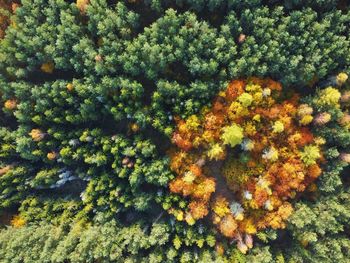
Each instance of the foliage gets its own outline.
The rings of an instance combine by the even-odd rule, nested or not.
[[[10,20],[11,14],[15,12],[18,6],[18,1],[8,0],[1,0],[0,3],[0,39],[4,38],[6,29],[11,23],[12,21],[12,25],[15,26],[15,25],[11,19]]]
[[[0,0],[0,226],[0,262],[347,262],[349,257],[349,181],[346,176],[350,158],[350,135],[349,36],[349,4],[343,0],[287,1],[263,0],[144,0],[75,0],[26,0],[18,1]]]
[[[173,141],[179,149],[172,155],[171,167],[178,176],[170,184],[170,191],[192,198],[184,218],[176,216],[179,221],[184,219],[190,224],[206,216],[209,212],[209,206],[213,211],[213,222],[218,225],[220,231],[224,236],[238,239],[238,246],[242,252],[246,250],[240,241],[243,234],[255,234],[257,230],[269,227],[276,229],[285,227],[284,221],[289,217],[293,210],[291,204],[286,200],[295,198],[297,192],[303,192],[321,173],[321,152],[322,140],[316,140],[308,127],[295,125],[301,116],[298,112],[298,97],[294,94],[290,99],[279,102],[281,94],[281,85],[269,79],[260,79],[252,78],[247,80],[234,80],[228,85],[227,89],[214,98],[211,109],[205,107],[200,116],[192,116],[185,120],[177,119],[177,128],[173,135]],[[222,174],[226,180],[227,186],[235,195],[228,198],[220,196],[226,193],[215,184],[215,174],[205,173],[205,163],[211,159],[214,154],[216,160],[224,160],[227,155],[230,158],[222,168]],[[210,198],[215,191],[214,203],[210,206]],[[241,152],[235,148],[240,143]],[[179,211],[169,211],[175,214]]]

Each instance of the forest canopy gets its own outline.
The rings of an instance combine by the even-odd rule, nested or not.
[[[345,0],[174,0],[0,0],[0,263],[55,262],[152,262],[313,263],[348,263],[350,259],[350,111],[350,5]]]

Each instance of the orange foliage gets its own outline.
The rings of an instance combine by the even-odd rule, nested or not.
[[[208,208],[205,202],[201,201],[194,201],[189,204],[189,206],[190,212],[194,219],[200,219],[206,216],[209,212]]]
[[[298,192],[303,192],[322,172],[319,165],[322,160],[322,152],[316,157],[315,164],[304,162],[308,158],[302,157],[305,146],[311,146],[317,150],[319,145],[307,125],[299,122],[300,118],[306,114],[311,116],[312,108],[305,104],[299,107],[299,97],[296,93],[286,100],[280,101],[282,87],[280,83],[269,79],[250,78],[246,80],[234,80],[229,83],[225,92],[221,92],[213,101],[211,108],[204,108],[199,116],[192,116],[185,120],[176,117],[176,130],[173,135],[173,143],[178,147],[171,155],[171,169],[178,175],[169,185],[171,191],[190,198],[190,204],[185,212],[189,222],[205,217],[211,211],[213,222],[224,236],[237,239],[242,236],[254,234],[261,229],[271,227],[276,229],[285,227],[285,222],[293,209],[288,200],[294,198]],[[222,176],[216,170],[211,171],[206,165],[214,160],[225,161],[225,165],[220,170],[227,183],[227,189],[222,189],[222,184],[217,184],[214,176]],[[242,141],[234,133],[222,135],[233,125],[244,132]],[[249,235],[247,245],[240,241],[243,250],[252,245]],[[231,190],[231,194],[224,193]],[[200,159],[202,164],[198,165]],[[234,140],[231,145],[230,140]],[[220,189],[215,188],[220,185]],[[229,159],[225,160],[227,155]]]
[[[285,228],[286,224],[285,225],[285,220],[290,216],[293,211],[292,205],[286,202],[277,209],[279,210],[272,212],[268,213],[258,224],[259,228],[271,227],[274,229]]]
[[[5,174],[13,168],[11,165],[7,165],[7,166],[0,168],[0,176]]]
[[[308,173],[311,178],[316,178],[320,176],[322,172],[321,167],[320,169],[319,165],[315,164],[308,167]]]
[[[213,178],[203,178],[202,181],[194,186],[193,197],[199,199],[201,199],[205,201],[209,201],[211,194],[215,192],[215,179]]]
[[[174,133],[173,137],[172,138],[173,143],[174,143],[181,149],[185,151],[189,151],[193,146],[190,140],[188,140],[182,137],[180,134]]]
[[[189,167],[189,171],[193,173],[196,177],[198,177],[202,175],[202,171],[201,166],[200,168],[197,164],[193,164]]]
[[[235,237],[236,233],[236,230],[238,226],[236,221],[232,215],[230,214],[228,215],[226,215],[221,221],[219,225],[220,232],[225,236],[231,238]]]
[[[300,128],[300,134],[301,136],[298,142],[299,147],[300,146],[304,146],[311,143],[312,141],[313,143],[314,137],[309,129],[305,127],[302,128]]]
[[[232,80],[228,85],[226,92],[226,97],[229,98],[227,99],[232,101],[235,99],[244,92],[245,81],[241,80]]]
[[[91,0],[77,0],[76,3],[77,8],[79,9],[82,14],[85,14],[86,10],[87,7],[90,1]]]

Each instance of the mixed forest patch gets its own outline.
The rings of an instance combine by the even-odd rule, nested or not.
[[[259,263],[348,262],[350,255],[350,182],[349,178],[350,148],[350,10],[346,0],[291,1],[257,0],[112,0],[0,0],[0,262],[255,262]]]

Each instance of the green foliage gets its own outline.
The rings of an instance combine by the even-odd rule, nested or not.
[[[143,227],[141,223],[135,223],[128,226],[121,226],[115,219],[101,224],[98,221],[92,226],[77,224],[70,226],[65,223],[59,225],[55,225],[44,223],[31,225],[17,229],[11,227],[0,231],[0,258],[1,262],[70,262],[94,262],[98,261],[105,262],[147,262],[150,260],[153,262],[175,262],[182,261],[187,262],[186,258],[192,260],[196,258],[198,262],[224,262],[216,254],[205,249],[203,250],[194,252],[191,248],[191,244],[198,243],[203,237],[199,236],[192,231],[184,236],[179,232],[177,236],[185,246],[180,254],[172,244],[171,238],[176,230],[169,229],[169,224],[163,223],[154,223],[148,231]],[[166,244],[167,248],[162,250]],[[32,252],[36,252],[35,256]]]
[[[38,222],[45,221],[50,222],[56,224],[63,223],[67,223],[75,220],[73,219],[81,209],[82,205],[80,201],[68,197],[64,198],[58,198],[54,200],[46,197],[37,197],[31,196],[22,202],[21,206],[19,209],[22,218],[27,222]]]
[[[297,240],[302,243],[297,243],[292,248],[288,249],[286,254],[289,259],[297,262],[305,260],[308,262],[347,262],[350,255],[349,239],[347,237],[347,229],[349,221],[349,192],[342,191],[336,194],[322,197],[315,203],[305,202],[297,204],[296,212],[290,218],[289,232]]]
[[[335,195],[320,197],[316,203],[301,202],[296,205],[296,209],[290,218],[290,228],[294,231],[292,232],[296,237],[301,236],[304,238],[309,235],[315,235],[310,241],[315,242],[317,241],[317,235],[322,236],[329,234],[336,234],[344,231],[346,226],[350,219],[349,208],[350,195],[349,192],[341,192]]]
[[[57,0],[23,0],[14,13],[2,9],[4,1],[0,0],[0,15],[5,14],[9,21],[4,37],[0,42],[0,218],[12,211],[27,223],[21,228],[7,227],[0,230],[0,262],[277,262],[347,262],[350,257],[349,226],[349,183],[342,170],[349,164],[342,159],[350,146],[350,128],[339,121],[349,112],[349,102],[339,103],[349,85],[338,87],[334,77],[325,80],[326,76],[342,71],[349,73],[350,59],[349,5],[340,0],[293,1],[229,0],[138,0],[122,1],[90,0],[83,12],[73,1]],[[230,240],[219,240],[215,230],[207,227],[202,219],[192,226],[174,220],[167,212],[173,209],[188,207],[188,199],[169,193],[168,184],[174,177],[169,167],[167,152],[176,117],[184,118],[197,113],[232,79],[250,76],[270,77],[287,87],[311,94],[302,100],[312,107],[314,118],[326,111],[332,119],[321,127],[314,125],[313,134],[326,140],[319,148],[304,149],[303,159],[308,166],[321,153],[325,163],[315,191],[295,202],[295,210],[285,230],[259,232],[252,248],[247,255],[241,253]],[[244,135],[237,124],[221,134],[225,143],[233,147],[240,144]],[[242,94],[238,100],[245,106],[250,105],[254,98]],[[223,151],[214,145],[208,155],[212,160]],[[273,129],[277,132],[284,128],[276,120]],[[322,83],[328,84],[312,90],[317,82]]]
[[[342,35],[347,32],[346,25],[348,23],[349,15],[342,15],[339,11],[323,14],[319,17],[317,12],[311,9],[304,9],[300,11],[291,11],[287,16],[284,9],[280,7],[272,9],[266,7],[252,10],[242,10],[240,13],[232,12],[226,17],[226,22],[222,26],[222,33],[227,38],[231,36],[238,37],[240,33],[246,35],[246,40],[243,42],[238,50],[237,55],[232,58],[228,67],[228,73],[231,78],[238,76],[272,76],[287,85],[294,84],[305,85],[315,79],[323,78],[337,67],[341,68],[346,67],[349,62],[349,58],[348,54],[345,50],[349,48],[349,40]],[[332,63],[336,60],[336,64]]]
[[[6,37],[1,44],[0,59],[1,63],[0,70],[5,72],[11,76],[22,77],[28,76],[29,73],[37,71],[43,63],[53,62],[56,70],[73,70],[78,73],[97,74],[114,73],[118,71],[118,57],[125,48],[125,42],[121,41],[130,39],[138,25],[138,15],[128,10],[123,3],[119,3],[113,8],[109,8],[106,1],[92,0],[87,11],[88,23],[84,23],[77,7],[62,0],[54,1],[34,0],[36,1],[22,1],[21,6],[17,12],[16,19],[16,27],[10,27],[7,31]],[[95,59],[98,55],[102,57],[103,62]],[[91,34],[97,39],[90,39]]]

